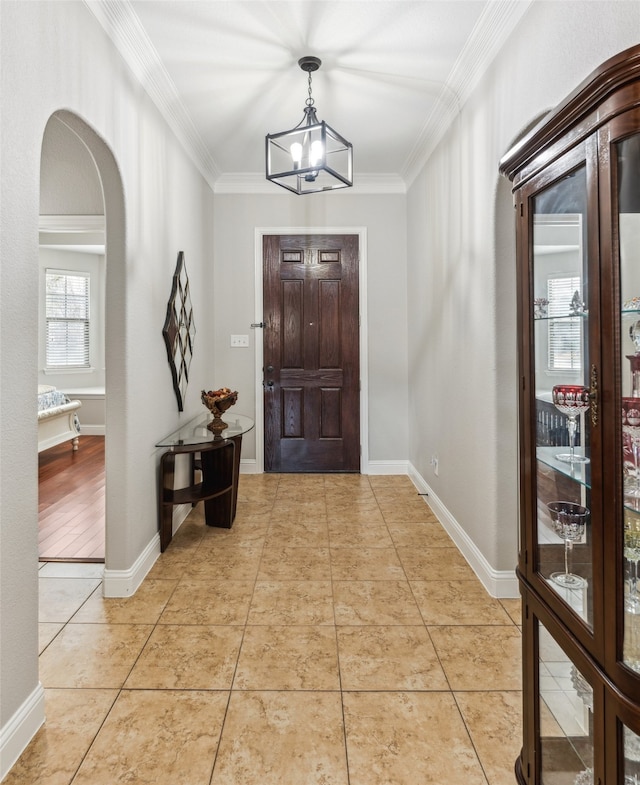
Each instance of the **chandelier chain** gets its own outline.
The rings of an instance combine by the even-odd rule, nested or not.
[[[312,81],[311,70],[308,73],[308,97],[305,102],[306,106],[310,107],[314,105],[314,100],[312,96]]]

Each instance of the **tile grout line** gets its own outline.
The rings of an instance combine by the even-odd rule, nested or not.
[[[366,490],[371,493],[375,501],[376,513],[380,513],[385,529],[390,541],[390,548],[393,552],[397,561],[400,565],[405,582],[409,589],[409,593],[404,595],[411,598],[410,600],[418,610],[417,622],[411,624],[387,622],[384,626],[391,626],[413,627],[424,629],[430,645],[433,649],[435,655],[435,659],[444,677],[444,681],[447,686],[447,689],[431,690],[427,688],[413,689],[409,686],[404,689],[385,689],[375,688],[348,690],[345,689],[345,676],[349,675],[343,671],[341,659],[340,632],[340,626],[348,627],[350,624],[339,625],[336,606],[337,602],[336,597],[336,588],[339,581],[336,577],[335,565],[332,556],[332,552],[337,549],[341,550],[340,543],[335,543],[335,530],[333,537],[331,528],[329,524],[329,495],[330,491],[329,484],[329,476],[325,475],[323,479],[323,486],[324,490],[323,494],[325,514],[324,515],[324,525],[326,529],[329,573],[329,581],[331,590],[332,612],[334,635],[333,634],[336,652],[338,676],[338,691],[340,696],[341,706],[342,726],[344,750],[344,761],[346,768],[346,778],[347,785],[351,782],[352,773],[349,766],[349,747],[347,741],[347,718],[345,701],[349,693],[376,694],[405,692],[409,695],[430,694],[442,694],[451,695],[454,704],[456,708],[456,713],[462,724],[470,746],[474,753],[477,763],[486,783],[490,783],[489,776],[481,758],[477,747],[471,735],[470,727],[465,720],[458,697],[454,691],[445,670],[438,650],[434,644],[430,629],[440,627],[453,627],[457,628],[481,626],[492,629],[514,625],[519,630],[518,626],[502,604],[502,608],[506,616],[509,620],[508,624],[496,625],[487,623],[480,625],[471,623],[462,625],[453,623],[446,625],[428,625],[425,619],[425,616],[415,593],[417,580],[412,582],[408,577],[407,570],[398,550],[401,546],[398,542],[398,536],[394,535],[390,527],[391,525],[388,521],[380,505],[380,488],[377,495],[371,481],[367,476]],[[246,611],[244,617],[244,621],[241,625],[242,634],[240,636],[232,674],[229,683],[229,687],[226,699],[226,704],[220,720],[218,737],[209,772],[208,781],[209,785],[213,785],[216,780],[216,767],[219,761],[219,757],[222,747],[222,742],[229,717],[229,710],[233,694],[238,693],[255,692],[256,690],[243,690],[234,687],[236,678],[238,674],[239,664],[249,627],[274,626],[269,620],[268,614],[265,615],[265,625],[261,624],[254,624],[250,622],[251,614],[251,609],[256,598],[257,586],[260,573],[261,567],[265,558],[265,554],[269,546],[270,536],[274,526],[280,519],[284,520],[285,516],[281,513],[274,515],[279,494],[279,490],[283,492],[287,490],[279,478],[272,495],[270,490],[269,496],[271,499],[271,503],[268,513],[266,509],[264,514],[267,519],[267,526],[263,535],[260,535],[260,553],[257,563],[256,569],[252,580],[251,591],[247,594],[246,607]],[[132,664],[122,682],[121,686],[117,688],[115,696],[104,716],[97,731],[93,734],[92,738],[77,767],[71,775],[70,783],[73,783],[76,779],[80,770],[94,746],[99,735],[102,731],[108,718],[112,715],[113,709],[123,692],[127,689],[134,691],[137,689],[145,689],[144,687],[136,688],[125,688],[125,684],[138,664],[153,634],[162,626],[160,622],[165,612],[179,588],[187,580],[184,576],[184,570],[187,563],[177,562],[181,569],[181,573],[164,603],[154,623],[151,624],[151,629],[148,634]],[[42,652],[44,652],[70,623],[99,588],[98,586],[81,604],[56,634],[52,640],[48,642]],[[334,691],[330,689],[312,689],[308,690],[300,689],[287,690],[277,689],[275,687],[269,690],[257,690],[260,692],[271,692],[306,693],[310,695]],[[304,622],[295,621],[294,624],[280,622],[279,626],[291,627],[295,626],[316,627],[318,626],[325,627],[328,625],[319,625],[314,621],[310,622],[308,621]],[[391,487],[382,489],[382,498],[395,503],[396,492],[391,493]],[[203,546],[207,538],[201,535],[194,550],[198,551],[202,549],[202,553],[206,555]],[[370,550],[374,547],[361,544],[356,546],[351,546],[354,552],[364,548]],[[364,630],[368,627],[381,626],[373,621],[368,622],[359,626]],[[288,500],[285,492],[280,497],[280,502],[289,501],[293,504],[301,499]],[[375,577],[367,579],[369,582],[374,581],[381,575],[375,572],[375,560],[373,560],[374,569],[372,573]],[[361,517],[359,525],[365,528],[370,525],[365,520],[366,516]],[[271,580],[281,583],[289,582],[276,577],[271,579],[265,578],[267,581]],[[245,545],[241,538],[240,542],[232,543],[241,548]],[[305,618],[292,615],[294,610],[290,610],[290,619]],[[307,547],[311,548],[313,546],[303,546],[299,540],[295,542],[297,547]],[[247,546],[253,547],[256,542],[247,540]],[[213,626],[237,626],[223,623],[219,623]],[[426,584],[446,581],[443,578],[442,581],[433,581],[425,580]],[[226,690],[204,690],[217,693],[225,692]],[[350,567],[352,563],[349,556],[345,563]],[[338,520],[338,515],[334,509],[333,514],[335,520]],[[192,690],[200,692],[203,688],[193,687]],[[345,520],[348,521],[348,514],[341,513]],[[415,546],[416,548],[425,549],[431,546]],[[339,568],[344,569],[344,564],[341,568],[342,562],[336,562]],[[304,520],[304,516],[302,513],[296,520]],[[468,691],[473,692],[476,690],[459,690],[458,692],[463,693]],[[272,603],[269,601],[265,607],[267,610]],[[191,625],[200,626],[197,622],[190,622]],[[419,526],[420,522],[407,521]],[[388,559],[384,559],[379,564],[385,564]],[[317,613],[313,613],[313,619],[318,618]],[[173,690],[181,690],[182,688],[174,686]],[[185,544],[189,547],[189,540],[185,540]],[[287,580],[302,580],[298,578],[291,578]],[[351,575],[355,575],[351,569],[348,570]],[[343,654],[348,653],[348,649],[344,649]],[[256,499],[252,498],[248,502],[256,501]],[[341,525],[348,527],[348,522]],[[300,536],[296,531],[293,536]],[[203,581],[208,579],[203,574]],[[364,580],[362,579],[351,578],[351,580]],[[186,626],[179,622],[178,626]],[[397,491],[398,494],[403,495],[401,491]],[[377,611],[374,618],[378,618]],[[74,689],[88,689],[83,687]],[[408,684],[415,683],[409,680]],[[470,581],[475,583],[475,580],[469,579]],[[272,569],[275,562],[272,561]],[[314,577],[308,580],[316,580]],[[430,679],[427,683],[433,683]],[[506,690],[500,690],[500,692],[506,692]],[[222,708],[222,702],[220,702],[220,708]],[[203,770],[202,774],[206,776],[206,774]],[[384,549],[389,547],[385,544]],[[344,545],[342,549],[348,548]],[[227,539],[220,542],[227,542]],[[393,617],[398,618],[394,613]],[[487,690],[488,693],[494,690]],[[343,573],[346,577],[347,572]],[[161,577],[156,580],[162,580]],[[512,690],[514,693],[518,690]],[[354,749],[357,751],[357,745]],[[459,583],[460,579],[455,582]],[[331,639],[330,635],[327,640]],[[124,624],[128,622],[120,622]],[[363,486],[356,486],[359,488]]]
[[[251,606],[255,592],[261,563],[272,523],[271,518],[273,507],[277,493],[277,489],[280,483],[278,479],[274,496],[274,500],[268,514],[268,524],[264,540],[263,539],[261,554],[257,564],[256,573],[254,577],[251,595],[247,604],[245,620],[242,626],[242,633],[237,653],[234,669],[230,681],[228,695],[224,713],[221,721],[219,734],[215,752],[213,758],[209,780],[209,785],[212,785],[221,745],[230,705],[234,689],[234,685],[247,628],[249,625],[249,617]]]
[[[347,780],[347,785],[351,784],[351,778],[349,762],[349,754],[347,734],[347,723],[345,709],[345,698],[343,686],[342,671],[340,659],[340,649],[338,633],[338,626],[336,614],[336,602],[333,572],[333,561],[331,555],[331,532],[327,516],[327,534],[328,542],[329,570],[331,586],[332,608],[334,623],[334,630],[338,671],[338,680],[340,692],[340,700],[345,763]],[[326,492],[326,480],[325,483],[325,505],[327,505]],[[371,483],[367,480],[369,487]]]

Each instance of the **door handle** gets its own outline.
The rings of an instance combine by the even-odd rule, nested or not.
[[[272,373],[274,370],[274,366],[270,365],[269,364],[266,368],[266,370],[268,373]]]
[[[263,386],[265,390],[273,390],[274,385],[274,381],[270,380],[268,381],[263,381]]]

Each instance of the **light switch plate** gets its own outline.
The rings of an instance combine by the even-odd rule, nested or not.
[[[233,333],[230,337],[230,347],[249,347],[249,335],[233,335]]]

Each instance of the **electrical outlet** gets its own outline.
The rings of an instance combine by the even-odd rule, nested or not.
[[[233,335],[233,333],[230,337],[230,347],[249,347],[249,335]]]
[[[434,472],[435,476],[439,476],[439,460],[437,455],[432,455],[431,458],[430,462]]]

